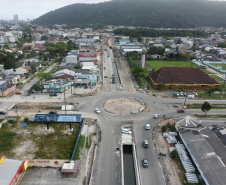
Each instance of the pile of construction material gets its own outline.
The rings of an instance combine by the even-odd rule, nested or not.
[[[183,144],[179,144],[179,143],[175,145],[175,147],[179,156],[183,166],[186,172],[186,175],[185,173],[188,182],[191,183],[199,183],[198,179],[195,173],[194,175],[192,172],[195,172],[195,169],[185,150],[185,146]]]
[[[177,136],[177,132],[164,132],[163,135],[163,137],[165,137],[168,143],[172,144],[173,143],[177,143],[177,139],[175,137]]]

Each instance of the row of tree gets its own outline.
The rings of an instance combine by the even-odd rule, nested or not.
[[[188,36],[193,37],[207,37],[208,35],[207,33],[203,31],[191,30],[159,30],[143,28],[131,29],[125,28],[121,28],[119,29],[115,29],[114,32],[117,35],[121,35],[128,36],[132,38],[149,37],[184,37]]]

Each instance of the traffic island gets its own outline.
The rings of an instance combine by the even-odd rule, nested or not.
[[[126,115],[135,114],[140,112],[144,110],[145,109],[145,105],[143,101],[139,99],[132,97],[128,98],[117,98],[109,99],[103,103],[103,107],[105,112],[115,115]]]

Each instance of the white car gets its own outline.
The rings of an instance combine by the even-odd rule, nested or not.
[[[145,130],[149,130],[150,128],[150,124],[146,124],[145,126]]]
[[[130,130],[126,129],[122,129],[122,133],[125,134],[131,135],[132,133]]]
[[[156,119],[159,117],[159,114],[156,114],[152,117]]]
[[[97,108],[96,107],[95,112],[98,114],[100,114],[100,110]]]

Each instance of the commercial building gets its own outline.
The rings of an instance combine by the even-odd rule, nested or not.
[[[181,127],[179,130],[179,134],[191,157],[203,179],[206,185],[224,185],[226,181],[226,166],[225,168],[226,162],[226,130],[223,126],[219,127],[213,121],[212,126],[201,128],[185,128]]]
[[[163,67],[158,70],[158,71],[150,73],[149,74],[149,78],[153,86],[158,89],[181,89],[179,88],[192,89],[201,90],[207,88],[216,88],[221,85],[215,80],[198,68],[188,67]]]

